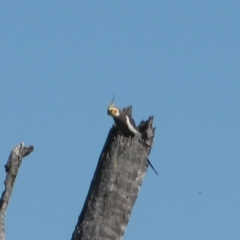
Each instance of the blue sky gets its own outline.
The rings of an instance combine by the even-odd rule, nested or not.
[[[240,93],[240,28],[239,1],[88,1],[26,1],[1,1],[0,6],[0,80],[1,143],[0,148],[2,190],[5,176],[4,167],[11,149],[17,144],[23,141],[27,146],[34,145],[35,151],[23,161],[6,215],[6,236],[8,240],[22,239],[47,240],[57,239],[61,240],[70,239],[80,213],[102,148],[113,120],[105,113],[114,93],[116,106],[123,107],[133,104],[133,115],[137,123],[151,115],[155,117],[154,124],[157,128],[154,145],[150,156],[150,160],[159,173],[159,177],[149,168],[134,208],[124,239],[207,240],[240,239]]]

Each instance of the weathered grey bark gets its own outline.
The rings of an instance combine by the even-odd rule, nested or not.
[[[24,147],[24,143],[20,143],[20,144],[13,148],[13,149],[10,154],[7,164],[5,165],[6,177],[5,182],[4,180],[5,189],[2,194],[2,196],[0,200],[0,240],[5,240],[5,239],[4,218],[9,201],[13,190],[14,183],[18,173],[18,170],[22,162],[22,159],[33,151],[33,146],[28,147]]]
[[[147,160],[152,145],[155,129],[152,127],[153,117],[151,117],[146,121],[142,121],[139,126],[139,129],[150,148],[147,149],[141,145],[136,137],[132,139],[121,136],[117,129],[113,126],[108,135],[106,142],[100,155],[97,167],[86,199],[83,208],[72,236],[72,240],[115,240],[122,239],[126,229],[133,207],[141,186],[148,167]],[[124,110],[132,112],[130,107]]]

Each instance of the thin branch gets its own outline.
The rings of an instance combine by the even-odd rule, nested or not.
[[[5,240],[5,236],[4,219],[7,207],[13,190],[14,184],[15,181],[18,173],[18,171],[21,165],[23,157],[27,156],[28,155],[34,150],[33,146],[28,147],[24,147],[24,143],[20,143],[20,144],[13,148],[13,149],[10,154],[9,158],[5,166],[6,176],[6,178],[4,182],[5,188],[5,189],[2,194],[2,196],[0,200],[0,240]]]

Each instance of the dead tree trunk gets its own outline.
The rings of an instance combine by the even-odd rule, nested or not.
[[[115,127],[112,127],[108,135],[105,145],[99,158],[98,164],[87,196],[83,208],[72,236],[72,240],[119,240],[123,238],[131,213],[148,167],[147,160],[152,145],[155,129],[152,127],[153,117],[151,117],[147,120],[140,123],[139,129],[143,136],[145,142],[149,145],[148,149],[141,144],[136,137],[132,139],[122,136]]]
[[[0,200],[0,240],[5,240],[5,239],[4,218],[9,201],[13,190],[14,183],[18,173],[18,169],[19,169],[22,162],[22,159],[33,151],[33,146],[28,147],[24,147],[24,143],[22,143],[18,145],[11,151],[7,164],[5,165],[6,177],[6,178],[4,182],[5,186],[5,190],[3,191],[2,196]]]

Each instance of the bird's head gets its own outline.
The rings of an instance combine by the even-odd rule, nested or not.
[[[117,118],[120,114],[120,112],[119,108],[115,107],[114,104],[114,96],[113,99],[109,106],[108,105],[107,114],[109,115],[113,117],[113,118]]]

